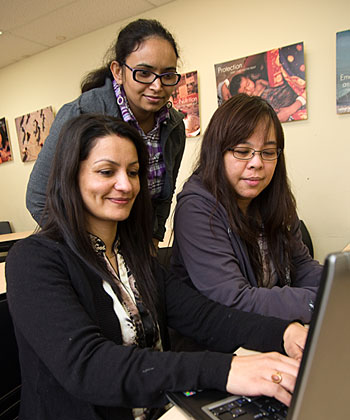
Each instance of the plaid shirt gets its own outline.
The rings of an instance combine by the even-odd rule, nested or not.
[[[148,187],[152,198],[157,198],[161,193],[163,188],[166,169],[163,157],[163,153],[160,141],[160,127],[162,122],[169,118],[169,112],[166,106],[163,107],[157,112],[156,117],[155,125],[151,131],[146,134],[139,125],[129,106],[127,98],[122,85],[117,84],[115,80],[113,80],[113,86],[117,101],[121,114],[123,120],[135,126],[144,140],[147,146],[149,155]]]

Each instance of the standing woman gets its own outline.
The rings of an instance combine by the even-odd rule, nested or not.
[[[27,189],[26,203],[28,209],[36,221],[40,224],[45,201],[47,182],[60,129],[67,120],[84,113],[96,113],[120,117],[138,130],[147,145],[150,157],[149,162],[148,185],[151,194],[153,207],[153,240],[155,247],[163,239],[165,231],[165,223],[170,211],[171,202],[185,144],[185,130],[182,114],[171,108],[170,97],[181,76],[176,72],[178,55],[177,45],[172,35],[156,20],[139,19],[130,23],[120,31],[116,43],[106,57],[106,65],[88,74],[82,82],[82,95],[75,100],[63,106],[58,113],[31,174]]]
[[[285,319],[299,319],[306,323],[310,321],[321,274],[322,268],[318,262],[312,259],[302,239],[295,201],[288,183],[284,153],[284,136],[282,127],[275,111],[265,100],[257,96],[238,94],[227,101],[215,112],[203,137],[199,162],[197,168],[178,196],[174,222],[175,241],[173,248],[172,268],[177,275],[190,283],[209,298],[226,305],[242,310]]]

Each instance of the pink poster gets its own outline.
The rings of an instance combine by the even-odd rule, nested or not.
[[[277,113],[281,122],[301,120],[307,119],[305,70],[303,41],[295,44],[280,48],[215,65],[216,82],[218,101],[219,105],[232,96],[238,93],[244,93],[259,96],[267,100]]]
[[[186,131],[186,137],[194,137],[200,134],[199,100],[198,89],[198,82],[197,71],[196,71],[183,74],[171,98],[174,107],[185,115],[184,120]]]

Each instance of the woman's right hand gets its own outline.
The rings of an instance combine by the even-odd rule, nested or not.
[[[300,362],[296,360],[278,353],[273,352],[247,356],[234,356],[232,361],[227,383],[226,388],[229,393],[248,396],[255,396],[264,395],[274,397],[289,407],[299,368]]]
[[[308,333],[308,327],[306,327],[297,322],[293,322],[287,327],[284,333],[283,337],[283,341],[284,349],[287,355],[297,360],[301,361]]]

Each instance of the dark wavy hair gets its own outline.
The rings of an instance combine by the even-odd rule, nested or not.
[[[249,79],[249,75],[245,74],[238,74],[234,76],[233,76],[231,80],[229,85],[229,89],[231,96],[238,94],[238,90],[240,89],[242,79],[245,77],[248,77]]]
[[[147,147],[136,129],[115,117],[91,114],[83,114],[67,122],[61,130],[48,183],[46,205],[44,213],[45,224],[41,230],[41,234],[66,243],[77,256],[100,276],[108,281],[118,295],[118,288],[114,287],[113,278],[109,272],[103,260],[96,254],[87,231],[86,214],[79,186],[78,176],[81,162],[88,158],[90,152],[100,137],[115,135],[130,140],[136,148],[139,162],[139,171],[140,191],[135,200],[129,216],[126,220],[118,222],[118,232],[121,250],[127,264],[133,273],[145,305],[156,318],[157,290],[151,269],[152,259],[150,252],[152,245],[152,207],[147,183],[148,157]]]
[[[221,203],[226,209],[231,227],[245,242],[259,286],[262,284],[262,263],[258,243],[258,239],[263,230],[268,243],[269,253],[280,279],[286,279],[286,267],[293,269],[291,262],[291,244],[292,238],[290,230],[296,220],[296,202],[290,188],[287,176],[284,152],[284,133],[280,122],[273,108],[261,97],[238,94],[228,100],[221,106],[214,113],[204,134],[198,163],[195,172],[200,174],[203,184],[216,199],[217,203]],[[281,149],[281,153],[278,159],[273,177],[269,185],[251,202],[245,215],[241,211],[237,203],[237,195],[226,177],[224,163],[224,155],[229,149],[250,137],[262,120],[265,125],[265,132],[267,136],[272,125],[274,129],[277,141],[277,147]]]
[[[161,38],[169,42],[173,48],[177,58],[179,57],[177,45],[173,36],[159,21],[152,19],[138,19],[128,24],[120,31],[116,41],[112,47],[107,52],[104,61],[104,65],[98,69],[87,74],[84,78],[81,84],[81,91],[85,92],[98,87],[103,86],[107,77],[112,80],[113,76],[110,70],[111,61],[117,61],[120,65],[124,64],[128,56],[133,52],[137,50],[142,42],[148,38],[153,37]]]

